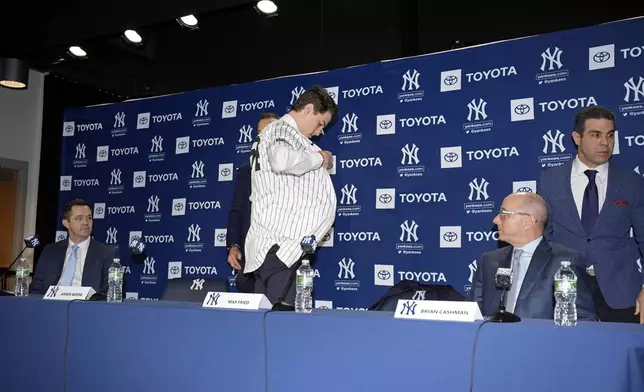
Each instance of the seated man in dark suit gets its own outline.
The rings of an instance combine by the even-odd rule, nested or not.
[[[587,281],[583,256],[577,252],[557,244],[548,242],[543,236],[548,217],[548,206],[539,195],[532,193],[516,193],[505,197],[500,211],[493,221],[497,226],[500,240],[511,245],[482,254],[478,262],[478,266],[473,286],[469,294],[469,300],[478,302],[479,306],[484,317],[492,316],[499,308],[501,290],[496,288],[495,277],[498,268],[512,268],[512,285],[506,296],[506,310],[522,318],[545,319],[554,319],[555,300],[554,295],[554,276],[561,265],[561,261],[571,261],[571,267],[577,276],[577,298],[576,303],[578,320],[597,321],[597,317],[590,288]]]
[[[30,288],[30,294],[45,294],[49,287],[53,285],[83,287],[92,287],[97,293],[106,295],[108,286],[108,270],[114,258],[119,257],[116,249],[91,238],[92,228],[92,211],[87,201],[76,199],[66,204],[63,211],[62,223],[68,231],[68,238],[46,246],[36,264],[33,278]]]
[[[229,212],[227,234],[228,263],[237,273],[235,280],[237,291],[247,293],[254,293],[254,278],[252,273],[244,274],[242,271],[244,267],[244,257],[243,252],[246,235],[250,226],[251,203],[249,198],[251,193],[251,174],[249,161],[238,167],[237,182],[231,208]],[[272,113],[262,113],[257,128],[258,135],[267,125],[274,121],[279,120],[279,115]]]

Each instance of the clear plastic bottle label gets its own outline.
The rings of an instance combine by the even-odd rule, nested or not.
[[[113,280],[121,280],[123,276],[123,270],[121,269],[111,269],[109,272],[109,278]]]
[[[555,292],[569,293],[571,292],[576,293],[577,289],[577,281],[575,280],[565,280],[561,279],[563,280],[555,280]]]

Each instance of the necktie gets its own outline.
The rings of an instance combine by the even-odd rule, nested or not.
[[[513,313],[514,311],[520,289],[520,286],[518,281],[520,270],[520,266],[521,256],[524,250],[520,249],[514,249],[512,261],[512,281],[510,289],[507,295],[506,306],[506,311]]]
[[[581,222],[587,234],[590,235],[597,219],[599,212],[598,193],[595,180],[597,172],[596,170],[586,170],[585,173],[589,180],[589,182],[584,192],[582,208]]]
[[[72,251],[70,255],[69,260],[64,269],[62,277],[60,284],[62,286],[71,286],[73,281],[73,277],[75,272],[77,260],[77,251],[79,247],[78,245],[72,245]]]

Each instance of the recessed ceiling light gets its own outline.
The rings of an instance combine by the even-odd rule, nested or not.
[[[68,49],[69,53],[74,56],[77,57],[82,58],[87,56],[87,54],[85,50],[78,46],[70,46]]]
[[[259,11],[265,14],[272,14],[276,12],[278,8],[276,4],[272,1],[268,0],[261,0],[257,2],[256,6]]]
[[[191,14],[177,19],[177,20],[182,26],[190,28],[196,28],[198,24],[198,20],[195,16]]]
[[[136,44],[138,44],[142,42],[142,38],[136,31],[132,30],[126,30],[124,33],[124,37],[130,42]]]

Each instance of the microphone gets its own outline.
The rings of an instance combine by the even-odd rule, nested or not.
[[[2,289],[5,290],[5,282],[4,278],[6,274],[11,268],[19,259],[23,253],[27,248],[35,248],[40,245],[40,241],[38,235],[30,235],[24,239],[25,246],[2,274],[0,277],[0,281],[2,284]]]
[[[495,277],[495,284],[497,288],[501,290],[499,309],[494,315],[490,316],[487,320],[491,322],[507,323],[518,322],[522,320],[519,317],[512,313],[506,311],[505,307],[506,299],[506,292],[512,285],[511,268],[498,268]]]
[[[129,247],[132,253],[136,255],[142,254],[145,250],[146,249],[146,245],[140,238],[136,237],[133,237],[131,243],[130,241]]]

